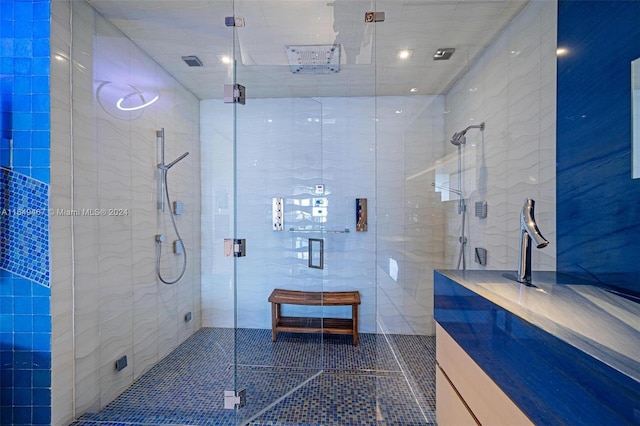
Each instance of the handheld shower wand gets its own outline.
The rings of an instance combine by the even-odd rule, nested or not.
[[[186,152],[169,164],[165,164],[165,158],[164,127],[156,133],[156,137],[160,140],[161,146],[161,158],[157,168],[160,172],[160,196],[158,202],[159,208],[163,213],[165,210],[165,202],[169,209],[169,213],[172,225],[177,238],[177,243],[181,248],[183,260],[181,271],[176,279],[168,280],[162,276],[161,271],[162,244],[164,240],[164,235],[160,234],[156,235],[156,274],[159,280],[166,284],[175,284],[182,278],[186,270],[187,264],[187,255],[185,246],[177,226],[175,218],[175,212],[172,211],[167,177],[169,169],[187,156],[190,152]]]

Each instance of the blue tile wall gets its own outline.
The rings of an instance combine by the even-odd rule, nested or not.
[[[631,179],[631,61],[640,57],[640,1],[571,1],[561,0],[558,5],[558,46],[569,49],[569,54],[558,57],[557,108],[557,222],[558,238],[557,270],[598,281],[603,286],[612,286],[640,295],[640,201],[640,179]]]
[[[49,86],[50,64],[50,0],[1,0],[0,8],[0,209],[0,296],[0,425],[34,425],[51,423],[51,325],[49,277],[48,191],[50,159],[50,105]]]

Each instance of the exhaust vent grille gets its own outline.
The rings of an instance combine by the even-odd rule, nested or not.
[[[307,74],[326,74],[339,72],[340,68],[340,59],[341,45],[337,44],[329,45],[292,45],[286,46],[286,51],[289,64],[292,73]]]

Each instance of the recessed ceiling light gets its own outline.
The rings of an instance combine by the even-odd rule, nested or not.
[[[399,50],[397,53],[397,57],[400,59],[406,59],[410,58],[413,54],[413,50],[407,49],[403,49],[405,50]]]
[[[556,51],[557,56],[563,56],[567,54],[568,53],[568,49],[562,47],[558,47]]]
[[[394,112],[397,114],[401,114],[403,111],[400,109],[399,109]]]
[[[415,87],[413,88],[411,88],[410,91],[411,93],[415,93],[419,91],[419,89]]]
[[[218,57],[221,63],[226,64],[231,64],[232,61],[230,57],[226,55],[220,55]]]

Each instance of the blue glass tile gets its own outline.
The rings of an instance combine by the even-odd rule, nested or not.
[[[37,388],[33,390],[32,399],[33,405],[42,406],[48,406],[51,402],[51,396],[50,389],[37,389]]]
[[[36,57],[50,57],[50,43],[48,38],[44,38],[42,39],[37,39],[33,40],[33,55]]]
[[[31,2],[16,2],[14,6],[14,19],[17,21],[23,21],[21,24],[24,25],[29,25],[29,22],[24,22],[33,20],[33,8]]]
[[[47,297],[33,297],[33,310],[34,314],[48,318],[50,324],[50,299]],[[50,330],[45,331],[51,331]]]
[[[29,370],[23,370],[16,369],[14,372],[14,382],[13,384],[15,388],[31,388],[32,384],[32,370],[28,369]],[[29,395],[29,399],[31,398]]]
[[[13,163],[14,167],[26,167],[30,166],[31,156],[31,151],[28,149],[14,149],[13,156]]]
[[[34,131],[32,133],[31,148],[50,148],[50,132],[46,131]]]
[[[51,337],[50,333],[33,333],[33,342],[32,346],[34,350],[42,352],[51,352]]]
[[[49,407],[33,407],[33,425],[51,425],[51,411]]]
[[[47,149],[32,149],[31,152],[31,167],[48,167],[50,164],[50,151]]]
[[[45,94],[49,93],[49,76],[36,76],[34,75],[31,79],[31,87],[32,93],[36,94]]]
[[[32,129],[36,131],[41,130],[46,130],[50,129],[50,117],[49,112],[36,112],[32,114]]]
[[[12,310],[2,310],[3,314],[0,317],[0,333],[6,333],[11,332],[14,328],[14,316],[8,314],[12,314]],[[0,303],[0,307],[3,307]]]
[[[27,350],[31,349],[33,342],[33,333],[20,333],[16,332],[14,335],[14,346],[16,350]]]
[[[13,412],[13,425],[30,425],[32,417],[32,407],[14,407]],[[30,401],[30,396],[29,399]]]
[[[32,97],[27,94],[17,94],[13,96],[13,102],[12,106],[13,112],[31,112],[32,108]]]
[[[17,348],[16,346],[14,354],[14,369],[28,369],[33,367],[33,351],[29,348]]]
[[[31,145],[31,131],[13,131],[13,149],[30,149]]]
[[[32,58],[32,71],[34,75],[44,76],[44,75],[48,76],[50,73],[50,61],[48,57],[46,58]]]
[[[50,96],[47,94],[34,94],[30,97],[32,98],[31,103],[33,112],[50,112]]]
[[[32,39],[17,38],[13,40],[13,56],[17,58],[29,58],[33,56],[33,44],[31,40]]]
[[[0,3],[0,13],[2,17],[2,19],[6,21],[10,21],[14,20],[14,6],[13,2],[7,1],[3,1],[1,2]]]
[[[13,92],[16,94],[31,94],[32,90],[32,83],[31,85],[32,80],[30,76],[15,76],[13,80]]]
[[[31,39],[33,35],[33,26],[31,25],[17,25],[14,29],[14,35],[12,35],[16,38],[29,38]]]
[[[49,287],[37,286],[32,286],[32,295],[38,297],[47,297],[47,298],[51,296],[51,291]],[[40,311],[35,311],[38,312]]]
[[[50,25],[49,21],[39,21],[33,28],[33,37],[36,39],[47,38],[49,37],[50,29]]]
[[[3,384],[2,392],[0,392],[0,405],[7,405],[11,406],[13,403],[13,389],[8,388],[9,385],[12,385],[13,381],[12,379],[13,375],[11,371],[3,371],[0,377],[3,379],[1,383]],[[8,387],[4,387],[5,384]]]
[[[13,50],[14,40],[11,38],[3,38],[0,42],[0,55],[4,57],[13,57]]]
[[[49,388],[51,385],[51,372],[48,370],[41,370],[33,369],[33,386],[36,388]]]
[[[14,31],[14,22],[12,21],[8,21],[4,20],[0,26],[0,37],[5,38],[13,37]]]
[[[14,73],[17,75],[30,75],[32,71],[32,63],[31,59],[25,58],[13,58]]]
[[[50,5],[49,0],[45,2],[33,2],[33,17],[34,21],[42,21],[40,20],[48,21],[50,18]]]
[[[29,314],[30,315],[24,314],[19,313],[21,312],[17,312],[14,316],[14,330],[12,331],[19,332],[24,332],[33,333],[33,317]]]
[[[36,333],[51,333],[51,317],[48,315],[33,315],[32,319],[33,323],[33,331]]]
[[[30,388],[30,382],[24,385],[19,382],[17,382],[15,378],[20,370],[14,370],[14,389],[13,404],[17,406],[28,406],[32,405],[32,392]]]
[[[0,298],[0,308],[2,313],[4,314],[13,313],[13,298],[7,297],[4,297]]]
[[[14,299],[14,314],[16,314],[16,323],[20,315],[21,318],[23,316],[21,315],[32,314],[32,298],[28,296],[16,296]],[[31,319],[31,316],[28,317]]]
[[[31,175],[33,178],[38,180],[44,183],[50,183],[50,171],[49,167],[45,167],[47,168],[32,168],[31,171]]]
[[[1,347],[13,347],[14,336],[12,332],[10,333],[0,333],[0,343]]]
[[[31,130],[33,125],[33,114],[29,113],[17,112],[13,114],[13,129],[17,131],[25,130]]]
[[[32,296],[32,287],[29,281],[25,279],[17,278],[13,278],[13,296]]]

